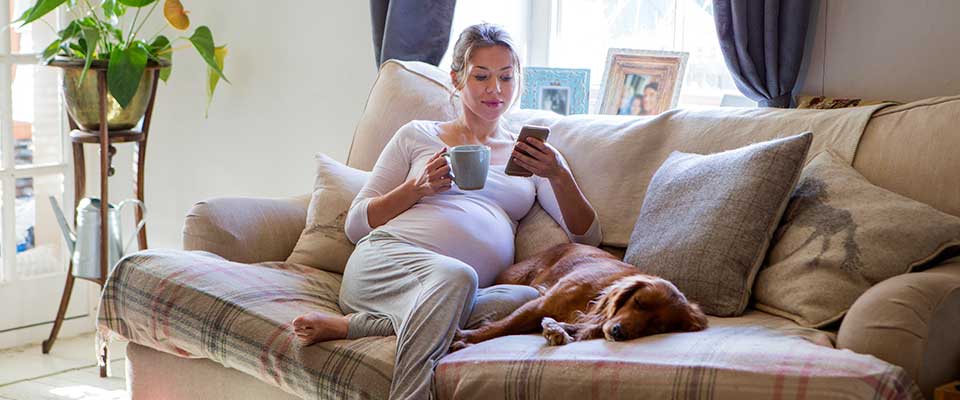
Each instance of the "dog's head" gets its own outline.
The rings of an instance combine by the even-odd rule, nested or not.
[[[688,302],[684,295],[670,282],[661,278],[645,275],[634,275],[619,279],[604,290],[592,305],[587,315],[597,323],[602,324],[602,329],[605,339],[613,341],[624,341],[644,336],[670,332],[691,332],[705,329],[708,323],[705,315],[696,304]]]

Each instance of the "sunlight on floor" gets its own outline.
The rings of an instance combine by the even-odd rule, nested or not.
[[[61,387],[50,390],[50,393],[65,399],[84,400],[125,400],[129,399],[129,395],[123,390],[111,390],[85,385],[74,385],[76,386]]]

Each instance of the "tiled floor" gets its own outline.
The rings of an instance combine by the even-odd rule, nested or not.
[[[0,400],[66,400],[106,400],[129,399],[125,389],[124,365],[125,343],[115,343],[110,346],[111,369],[109,378],[99,378],[99,369],[96,365],[93,333],[80,336],[58,339],[50,354],[42,354],[39,345],[35,345],[0,351]]]

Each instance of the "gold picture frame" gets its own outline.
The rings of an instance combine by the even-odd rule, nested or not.
[[[689,53],[682,52],[611,48],[608,53],[601,92],[600,114],[639,115],[655,115],[677,106],[681,86]]]

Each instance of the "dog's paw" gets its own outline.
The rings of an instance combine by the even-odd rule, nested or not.
[[[454,340],[456,341],[452,342],[448,350],[449,354],[463,349],[472,345],[462,340]]]
[[[548,317],[544,317],[541,323],[544,337],[549,345],[554,346],[561,345],[565,345],[573,341],[573,339],[560,325],[557,321]]]

